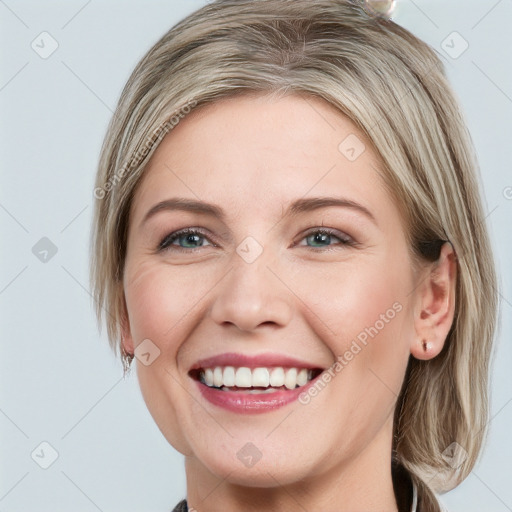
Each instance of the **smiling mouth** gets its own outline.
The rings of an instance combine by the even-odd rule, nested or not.
[[[295,389],[303,386],[318,376],[324,370],[320,368],[272,367],[259,367],[255,368],[227,366],[214,366],[216,367],[194,369],[188,373],[191,377],[208,387],[222,391],[234,391],[251,394],[264,394]]]

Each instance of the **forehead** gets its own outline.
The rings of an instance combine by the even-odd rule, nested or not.
[[[239,213],[250,210],[255,214],[265,210],[272,204],[274,209],[298,197],[340,194],[362,202],[378,203],[387,198],[382,182],[380,158],[369,141],[347,117],[322,99],[294,94],[278,98],[267,95],[238,96],[220,100],[191,112],[165,136],[149,162],[135,196],[134,207],[136,216],[142,215],[142,210],[152,203],[168,199],[169,195],[214,201]]]

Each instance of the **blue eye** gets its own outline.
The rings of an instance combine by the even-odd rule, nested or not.
[[[332,239],[336,239],[341,243],[335,245],[354,245],[353,240],[347,236],[329,229],[317,229],[307,234],[304,239],[308,241],[307,245],[308,247],[317,248],[327,247],[330,248]],[[314,245],[319,244],[321,245]]]
[[[189,228],[172,233],[166,236],[160,243],[157,250],[163,250],[167,249],[176,250],[189,250],[204,246],[204,241],[207,240],[203,233],[200,230]],[[171,248],[175,241],[178,241],[178,246]]]
[[[184,251],[189,252],[202,247],[209,245],[216,247],[215,243],[211,243],[204,233],[200,229],[188,228],[175,232],[171,233],[165,237],[158,246],[157,251],[171,250],[174,251]],[[309,233],[301,240],[306,240],[307,244],[298,244],[299,246],[305,245],[310,249],[321,249],[332,250],[330,246],[350,246],[355,244],[354,240],[347,235],[333,230],[322,228],[317,228]],[[333,239],[337,240],[339,243],[332,244]]]

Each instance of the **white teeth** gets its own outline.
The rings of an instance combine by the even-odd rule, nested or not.
[[[284,369],[280,367],[276,367],[278,368],[273,368],[270,375],[270,385],[274,387],[279,387],[284,385],[285,379]]]
[[[221,387],[223,382],[223,372],[221,367],[215,367],[213,373],[213,385],[216,387]]]
[[[313,371],[306,368],[293,368],[273,367],[269,368],[261,367],[255,368],[226,366],[222,367],[206,368],[201,370],[199,376],[200,380],[209,387],[216,387],[226,390],[233,387],[242,388],[261,388],[247,390],[252,393],[268,392],[273,391],[284,386],[287,389],[294,389],[298,386],[304,386],[313,376]]]
[[[265,394],[272,393],[278,391],[278,389],[271,387],[266,388],[268,389],[247,389],[246,393],[251,394]],[[230,391],[232,390],[228,387],[222,387],[221,389],[224,391]]]
[[[213,386],[213,370],[209,368],[205,370],[205,375],[204,373],[205,379],[205,381],[208,386]]]
[[[248,388],[252,386],[252,376],[250,368],[245,367],[241,367],[236,370],[235,377],[235,386],[240,387],[246,387]]]
[[[230,366],[224,368],[223,377],[223,385],[229,387],[233,387],[235,384],[235,368]]]
[[[285,377],[285,387],[289,389],[293,389],[296,387],[297,379],[297,369],[295,368],[291,368],[286,372]]]
[[[305,368],[303,368],[298,372],[297,377],[297,383],[300,387],[301,386],[307,383],[308,379],[308,370]]]
[[[252,371],[252,387],[268,387],[270,379],[269,372],[267,368],[257,368]]]
[[[275,388],[269,387],[266,389],[249,389],[247,392],[247,393],[252,394],[265,394],[272,393],[277,391]]]

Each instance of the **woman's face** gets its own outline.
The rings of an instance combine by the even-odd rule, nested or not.
[[[389,462],[394,404],[401,388],[414,334],[415,280],[399,210],[383,185],[379,159],[367,140],[348,119],[320,99],[292,95],[278,99],[261,96],[228,98],[189,114],[166,136],[151,159],[131,207],[124,286],[129,325],[125,329],[125,345],[136,352],[138,377],[145,402],[162,433],[196,470],[248,486],[276,486],[324,474],[357,460],[362,470],[375,471],[375,460]],[[179,235],[184,228],[195,231]]]

